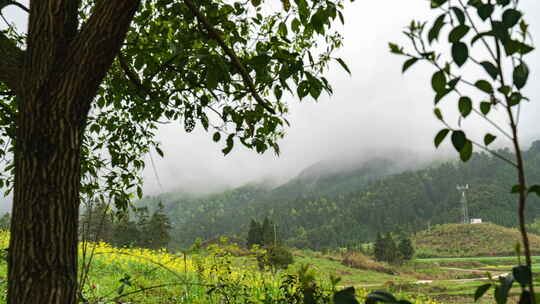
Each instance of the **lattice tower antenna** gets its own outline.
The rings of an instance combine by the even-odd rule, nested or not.
[[[469,185],[467,184],[465,185],[457,185],[456,189],[461,192],[461,200],[463,216],[463,223],[465,224],[469,224],[470,222],[467,200],[466,196],[466,192],[469,188]]]

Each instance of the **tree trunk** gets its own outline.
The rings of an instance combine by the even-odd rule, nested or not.
[[[19,103],[19,108],[15,163],[15,183],[10,245],[8,259],[9,270],[8,275],[8,303],[58,303],[67,304],[75,303],[77,287],[77,240],[79,204],[81,149],[83,125],[88,109],[75,106],[75,102],[67,97],[63,98],[44,92],[44,96],[30,97]]]
[[[78,218],[79,214],[81,169],[81,151],[85,124],[91,104],[102,81],[119,51],[138,6],[140,0],[110,1],[96,1],[90,17],[78,27],[78,7],[81,0],[31,0],[26,51],[20,50],[0,32],[0,79],[16,92],[18,109],[17,113],[14,156],[15,176],[10,245],[8,255],[8,304],[75,304],[77,297]],[[12,60],[5,61],[5,56],[11,56]]]

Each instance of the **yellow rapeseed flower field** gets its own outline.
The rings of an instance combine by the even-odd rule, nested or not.
[[[275,273],[259,270],[253,258],[245,257],[235,257],[225,248],[215,245],[198,252],[176,254],[164,250],[154,250],[134,248],[115,248],[106,243],[79,243],[79,254],[81,291],[80,296],[83,303],[101,304],[116,303],[144,304],[171,303],[207,304],[220,303],[288,303],[287,296],[301,290],[302,284],[297,280],[284,283],[293,274],[283,271]],[[332,293],[332,287],[322,274],[315,273],[321,295],[329,299]],[[0,288],[4,289],[0,298],[0,303],[5,303],[5,288],[6,266],[4,260],[0,267],[0,278],[5,280]],[[8,248],[9,232],[0,231],[0,248]],[[363,289],[357,289],[355,294],[362,303],[368,292]],[[419,304],[436,304],[428,299],[420,297],[414,301]]]

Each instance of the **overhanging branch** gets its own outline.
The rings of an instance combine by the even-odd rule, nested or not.
[[[207,31],[211,39],[215,40],[220,46],[230,59],[233,64],[239,72],[244,82],[247,86],[251,94],[259,105],[265,109],[272,114],[275,114],[275,110],[271,106],[266,103],[258,93],[255,86],[254,82],[249,73],[240,60],[234,51],[226,44],[224,40],[219,33],[210,23],[207,19],[199,10],[193,3],[191,0],[184,0],[185,3],[191,11],[201,23]]]
[[[8,38],[4,33],[0,31],[0,81],[6,84],[11,90],[16,92],[20,91],[21,79],[22,72],[23,66],[23,59],[24,53],[21,49],[16,46],[15,42]]]
[[[138,94],[141,98],[146,99],[147,96],[151,98],[155,97],[152,91],[143,84],[140,79],[137,75],[135,71],[129,66],[126,60],[126,59],[121,52],[118,55],[118,59],[121,67],[129,81],[132,82],[139,92]],[[144,94],[140,93],[144,92]]]

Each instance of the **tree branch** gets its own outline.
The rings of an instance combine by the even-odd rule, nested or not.
[[[18,7],[24,11],[28,13],[31,11],[27,8],[27,7],[20,3],[16,1],[8,1],[8,4],[7,2],[6,6],[11,5],[17,6]]]
[[[258,104],[272,114],[275,114],[275,110],[265,101],[262,98],[258,93],[255,86],[254,82],[249,73],[236,54],[225,42],[221,36],[210,23],[207,19],[199,10],[193,3],[191,0],[184,0],[185,4],[187,5],[190,10],[202,24],[208,32],[210,38],[216,41],[224,51],[230,59],[232,63],[236,68],[239,72],[245,84],[247,85],[250,92]]]
[[[134,84],[138,91],[141,91],[145,93],[143,94],[138,94],[141,98],[146,99],[147,96],[151,98],[155,96],[154,95],[153,93],[150,89],[143,85],[143,84],[140,79],[137,75],[135,71],[129,66],[126,60],[126,59],[120,51],[117,57],[121,67],[129,81]]]
[[[87,21],[83,24],[79,33],[70,45],[70,51],[65,63],[66,69],[64,77],[65,81],[69,81],[73,91],[78,92],[79,98],[82,102],[87,102],[87,106],[91,102],[99,86],[113,62],[114,59],[118,54],[137,9],[140,1],[138,0],[126,0],[122,1],[97,1],[93,10],[92,14]]]
[[[14,41],[8,38],[4,33],[0,31],[0,81],[6,84],[11,90],[16,92],[20,91],[21,78],[23,67],[24,51],[17,47]]]

